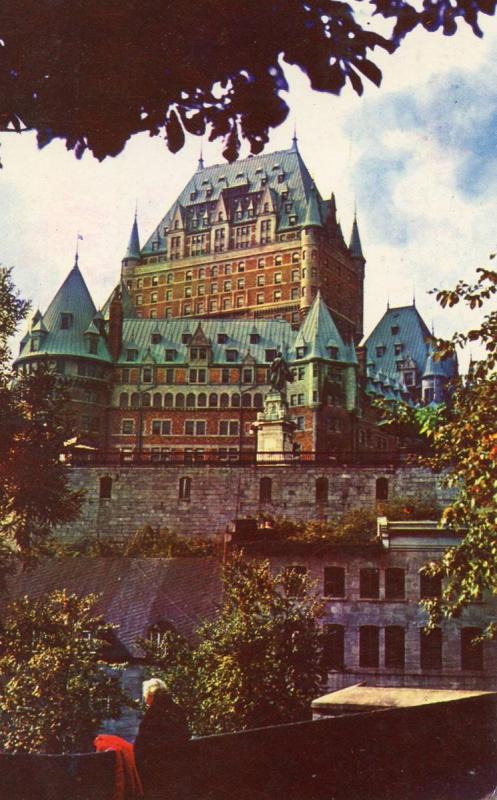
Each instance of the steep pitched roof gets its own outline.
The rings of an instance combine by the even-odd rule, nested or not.
[[[136,644],[138,638],[145,637],[152,626],[160,622],[168,622],[182,635],[192,640],[196,629],[204,619],[213,617],[222,600],[219,562],[214,558],[117,558],[79,557],[81,558],[53,559],[42,562],[31,572],[23,572],[7,577],[7,596],[3,602],[26,594],[34,599],[54,590],[63,588],[80,596],[95,594],[99,596],[95,608],[107,621],[118,625],[116,636],[126,655],[139,656],[140,651]]]
[[[108,320],[110,304],[115,291],[120,287],[121,295],[121,300],[123,308],[123,314],[124,318],[133,319],[138,316],[126,283],[122,277],[121,277],[120,281],[112,291],[102,307],[100,312],[105,320]]]
[[[304,219],[311,190],[314,186],[318,210],[325,205],[316,189],[312,178],[297,149],[293,147],[287,150],[265,153],[237,161],[232,164],[224,163],[208,166],[194,173],[177,199],[155,229],[163,232],[165,226],[170,227],[180,204],[182,219],[189,228],[196,213],[196,208],[200,205],[214,209],[222,193],[227,209],[242,196],[263,191],[267,187],[271,193],[271,197],[279,197],[283,186],[288,193],[287,201],[278,205],[278,223],[280,229],[294,226],[289,217],[296,217],[299,225]],[[155,230],[141,250],[148,251],[152,249],[152,242],[156,240]],[[290,210],[286,210],[287,203],[292,205]]]
[[[91,325],[93,320],[97,317],[97,311],[80,270],[76,258],[76,262],[53,299],[43,317],[39,317],[35,325],[36,330],[32,329],[33,333],[46,331],[37,355],[82,356],[98,360],[110,361],[110,356],[104,338],[99,336],[97,354],[89,354],[84,335]],[[22,341],[18,359],[30,355],[30,338],[25,336]],[[62,314],[71,315],[67,327],[61,327]]]
[[[336,347],[338,351],[336,360],[351,363],[356,363],[356,355],[353,345],[345,344],[341,336],[330,312],[319,290],[298,333],[295,343],[294,348],[303,346],[300,342],[305,343],[306,349],[305,358],[315,358],[330,359],[330,347]]]
[[[134,218],[129,241],[125,257],[127,259],[133,258],[138,260],[140,257],[140,246],[138,226],[137,217],[136,212]]]
[[[409,355],[414,362],[420,377],[423,373],[427,356],[427,342],[430,337],[430,332],[415,306],[388,308],[381,319],[363,343],[366,347],[368,361],[374,363],[374,371],[381,371],[388,375],[398,377],[397,362],[402,361]],[[402,352],[395,354],[395,346],[401,343],[403,347]],[[380,354],[383,347],[384,353]]]
[[[357,221],[357,217],[355,215],[354,218],[349,246],[349,249],[352,255],[359,258],[364,259]]]

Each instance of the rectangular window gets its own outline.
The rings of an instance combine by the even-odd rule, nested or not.
[[[165,360],[168,361],[174,361],[176,356],[176,350],[174,349],[166,349],[165,352]]]
[[[435,669],[440,670],[442,666],[442,632],[440,628],[436,628],[428,632],[420,631],[420,663],[421,669]]]
[[[143,370],[142,378],[144,383],[151,383],[152,381],[153,376],[153,372],[151,367],[144,367]]]
[[[258,276],[257,274],[257,279],[256,283],[258,287],[263,287],[265,284],[265,278],[264,274],[259,274]]]
[[[134,427],[134,420],[130,419],[123,419],[122,422],[122,426],[121,430],[123,435],[129,435],[133,433]]]
[[[305,430],[305,420],[304,416],[299,416],[296,418],[297,430],[301,431]]]
[[[275,290],[273,294],[273,300],[274,302],[278,302],[281,301],[282,294],[281,290]]]
[[[385,628],[385,667],[391,669],[404,669],[405,663],[405,631],[403,627],[399,626],[389,626]]]
[[[189,369],[189,383],[206,383],[207,372],[206,369],[201,368],[197,369]]]
[[[219,423],[219,435],[230,436],[237,436],[239,433],[239,425],[238,421],[230,420],[221,420]]]
[[[134,349],[129,349],[127,350],[126,351],[126,360],[129,362],[137,361],[138,351]]]
[[[281,284],[282,282],[282,273],[280,272],[275,272],[274,275],[273,279],[275,284]]]
[[[271,362],[275,359],[277,354],[277,350],[275,349],[266,349],[265,352],[265,361],[267,362]]]
[[[385,600],[401,600],[405,599],[405,570],[400,568],[387,568],[385,571]]]
[[[221,382],[224,384],[229,384],[230,382],[230,372],[229,368],[222,368],[221,371]]]
[[[471,627],[465,627],[461,629],[461,670],[482,671],[484,667],[483,660],[483,641],[473,641],[482,634],[481,628]]]
[[[442,587],[441,576],[437,575],[433,576],[422,573],[420,573],[420,598],[423,599],[437,598],[441,597]]]
[[[226,352],[226,361],[231,362],[236,362],[236,361],[238,357],[238,351],[235,349],[227,349]]]
[[[377,357],[381,357],[385,354],[386,350],[386,347],[384,346],[379,346],[377,347],[376,348],[376,355]]]
[[[372,668],[378,668],[379,664],[379,627],[367,625],[359,627],[359,663],[361,667]]]
[[[243,368],[242,373],[242,383],[247,384],[251,384],[253,381],[253,372],[252,368]]]
[[[362,568],[360,571],[360,599],[379,599],[379,569],[375,568]]]
[[[263,304],[264,304],[264,293],[257,293],[256,298],[256,304],[260,305]]]
[[[323,656],[325,669],[330,670],[340,670],[344,668],[344,626],[337,624],[329,624],[324,626],[324,635]]]
[[[193,420],[186,420],[184,424],[184,429],[185,435],[192,435],[192,437],[195,433],[195,421]]]
[[[324,567],[324,596],[331,597],[341,598],[345,597],[345,570],[343,567],[335,566]]]

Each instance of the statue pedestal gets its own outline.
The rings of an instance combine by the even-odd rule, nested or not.
[[[293,460],[293,442],[296,423],[289,417],[287,400],[278,392],[272,391],[265,398],[264,410],[257,415],[257,421],[253,424],[253,428],[257,433],[257,444],[256,461],[261,461],[278,463]]]

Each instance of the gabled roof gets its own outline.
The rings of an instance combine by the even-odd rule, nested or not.
[[[330,312],[319,290],[297,335],[294,348],[304,346],[296,341],[306,342],[306,349],[305,358],[315,358],[330,359],[329,347],[335,347],[339,350],[335,360],[350,363],[356,363],[356,357],[353,345],[346,345],[341,336]]]
[[[203,620],[213,617],[222,600],[219,562],[213,557],[193,558],[123,558],[80,557],[63,559],[52,559],[42,562],[32,572],[23,572],[7,577],[7,600],[26,594],[35,599],[52,590],[65,588],[70,592],[82,596],[93,593],[99,596],[95,608],[107,621],[119,625],[115,635],[127,654],[134,656],[141,655],[136,643],[138,638],[145,637],[152,626],[160,622],[169,623],[181,634],[191,640],[196,629]]]
[[[203,329],[201,320],[199,321],[196,329],[194,333],[190,342],[190,345],[203,346],[208,347],[211,345],[211,341],[207,338]]]

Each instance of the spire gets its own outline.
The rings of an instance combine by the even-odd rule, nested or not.
[[[140,259],[140,245],[138,228],[137,217],[137,211],[135,211],[135,214],[130,237],[127,250],[126,252],[125,259]]]
[[[294,122],[294,127],[292,139],[292,143],[291,150],[296,151],[298,151],[298,144],[297,131],[296,122]]]
[[[200,171],[204,169],[203,148],[203,144],[201,139],[200,152],[200,153],[198,161],[197,171]]]
[[[303,223],[303,227],[316,226],[321,227],[322,225],[318,202],[316,190],[315,186],[313,184],[308,198],[305,218]]]
[[[357,221],[357,216],[355,211],[350,241],[349,249],[353,257],[364,259]]]

